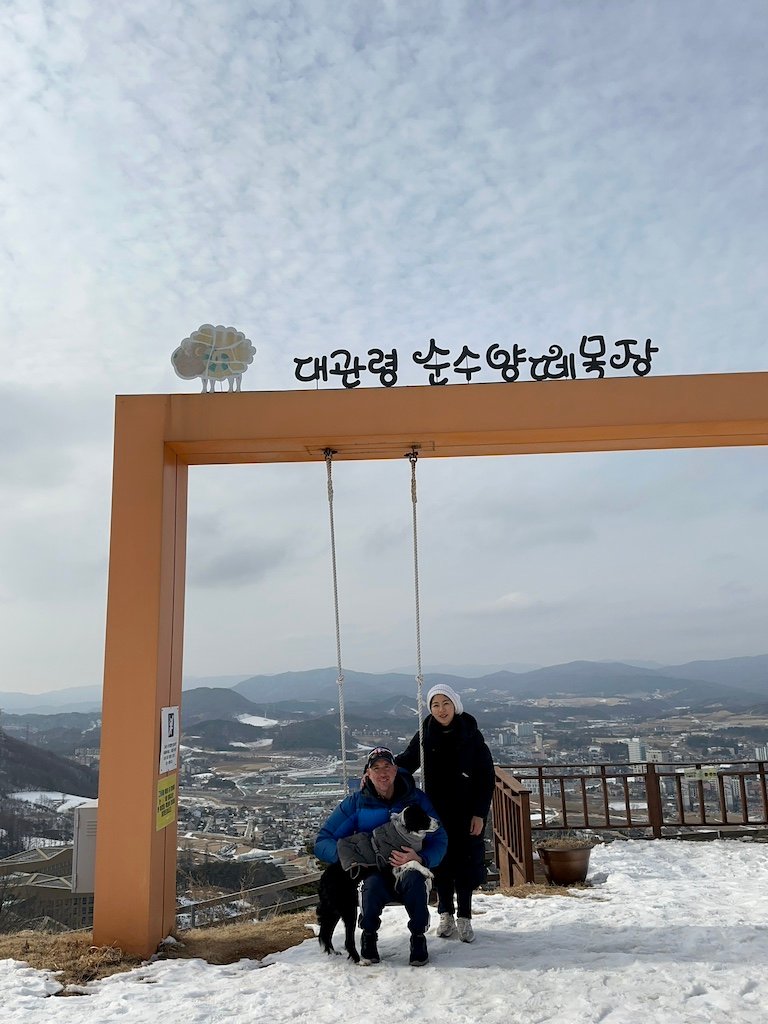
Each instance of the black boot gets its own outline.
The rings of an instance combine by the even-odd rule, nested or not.
[[[410,966],[422,966],[426,964],[429,958],[425,936],[423,935],[412,935],[410,942]]]
[[[361,959],[369,964],[378,964],[380,961],[377,945],[377,932],[371,932],[363,931],[361,943]]]

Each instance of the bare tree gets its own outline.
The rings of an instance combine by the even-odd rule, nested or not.
[[[10,876],[4,874],[0,879],[0,934],[18,931],[25,927],[31,915],[30,900],[20,899],[15,891]]]

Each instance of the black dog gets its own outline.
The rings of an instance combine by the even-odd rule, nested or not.
[[[360,959],[355,942],[355,930],[358,902],[358,884],[369,871],[365,868],[358,868],[355,879],[337,862],[326,867],[319,881],[316,915],[319,926],[318,940],[323,950],[329,954],[336,953],[331,939],[339,920],[343,920],[345,928],[345,947],[349,958],[356,964]],[[430,817],[417,803],[405,807],[402,813],[403,824],[410,833],[427,829],[430,824]]]
[[[319,929],[318,940],[323,950],[329,954],[336,953],[331,940],[338,921],[343,920],[345,928],[345,948],[350,959],[357,964],[360,959],[355,943],[355,928],[358,902],[357,891],[358,881],[352,879],[338,862],[327,866],[320,878],[318,892],[319,898],[316,913]]]

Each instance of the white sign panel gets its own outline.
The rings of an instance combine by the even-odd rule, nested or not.
[[[683,770],[685,778],[690,781],[703,781],[707,782],[716,781],[718,777],[717,769],[703,769],[687,768]]]
[[[179,707],[166,707],[161,709],[160,736],[159,774],[164,774],[176,770],[178,761],[180,722]]]

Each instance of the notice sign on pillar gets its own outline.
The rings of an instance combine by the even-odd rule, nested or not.
[[[179,707],[166,707],[161,709],[160,718],[160,739],[159,774],[162,775],[177,769],[178,765],[179,737]]]
[[[156,831],[162,830],[175,821],[177,778],[175,774],[158,780],[157,787],[156,816]]]

